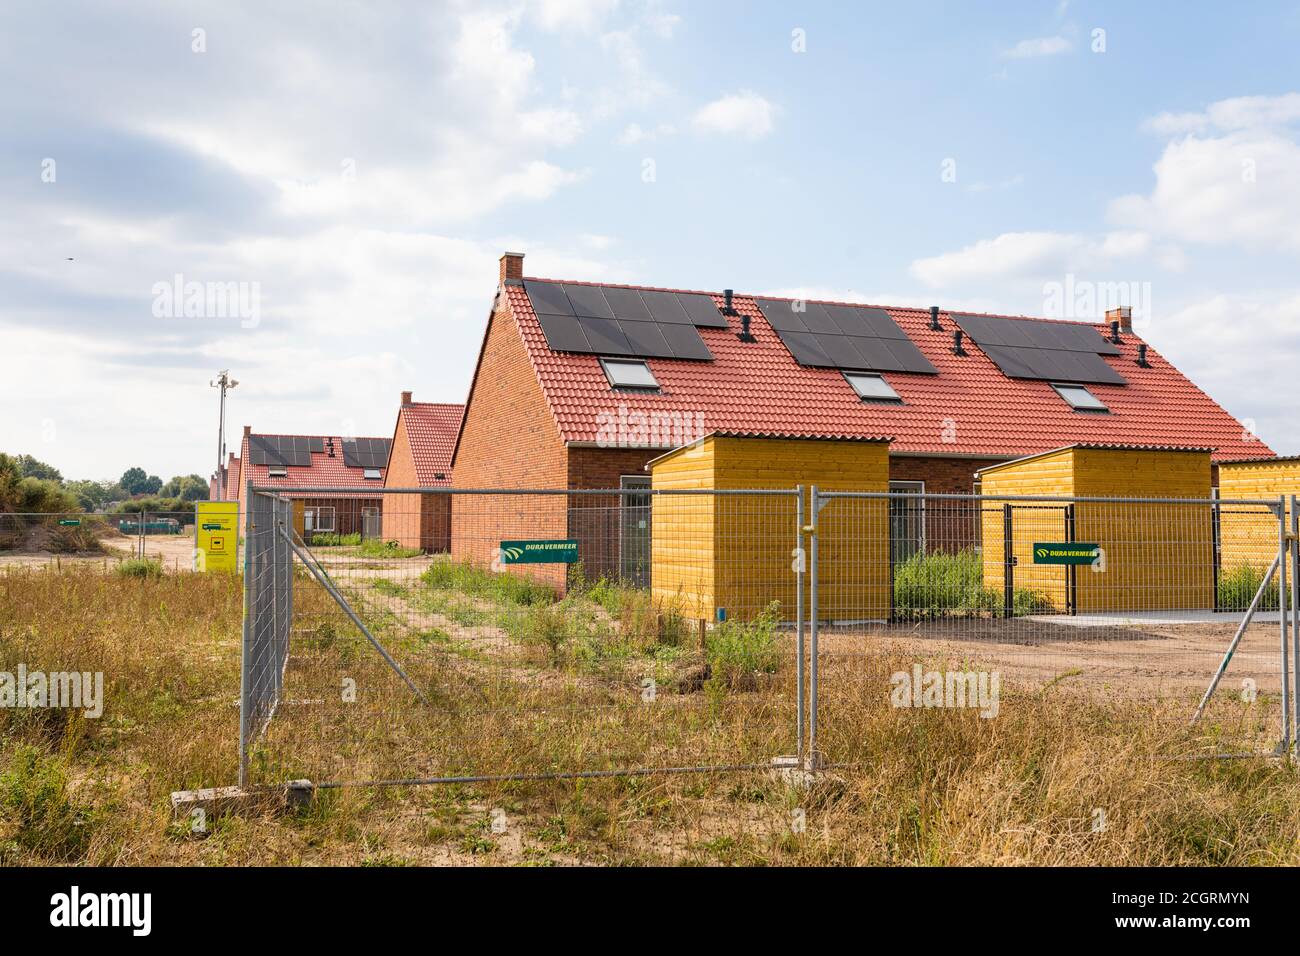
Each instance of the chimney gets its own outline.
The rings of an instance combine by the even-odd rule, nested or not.
[[[506,252],[499,258],[500,266],[499,281],[503,285],[509,280],[521,280],[523,276],[523,265],[524,253]]]
[[[401,405],[408,405],[412,403],[412,391],[401,391]]]
[[[251,426],[245,425],[243,428],[243,434],[244,438],[248,438],[251,433]]]
[[[940,331],[941,327],[938,316],[940,311],[938,306],[930,306],[930,322],[929,327],[931,330]]]
[[[1133,332],[1132,319],[1132,309],[1128,306],[1122,306],[1106,311],[1106,318],[1108,322],[1113,323],[1118,322],[1120,331],[1131,333]]]

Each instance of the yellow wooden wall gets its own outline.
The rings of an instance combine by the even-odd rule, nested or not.
[[[1273,513],[1261,506],[1242,506],[1222,505],[1220,517],[1221,551],[1221,569],[1227,573],[1246,564],[1264,572],[1278,552],[1278,522]],[[1256,462],[1228,463],[1219,465],[1219,497],[1224,500],[1275,500],[1279,495],[1288,497],[1287,529],[1290,527],[1289,496],[1300,495],[1300,460],[1263,460]]]
[[[1099,544],[1107,552],[1104,572],[1083,565],[1076,572],[1078,612],[1164,610],[1214,607],[1213,513],[1209,505],[1084,503],[1076,505],[1074,539]],[[981,472],[981,487],[983,495],[1055,495],[1069,497],[1181,498],[1210,499],[1211,490],[1210,452],[1083,448],[1067,449]],[[1065,541],[1063,514],[1053,508],[1037,514],[1017,505],[1013,521],[1013,552],[1016,556],[1015,586],[1040,592],[1059,612],[1066,609],[1066,572],[1062,566],[1033,565],[1032,546],[1035,541]],[[1000,501],[988,501],[983,515],[985,584],[1001,590],[1003,586],[1003,518]]]
[[[717,607],[727,608],[728,618],[751,618],[774,600],[781,602],[783,617],[794,618],[795,578],[791,564],[796,543],[794,502],[791,496],[666,496],[655,499],[652,522],[652,589],[659,600],[675,600],[690,616],[714,619]],[[888,443],[789,439],[712,437],[695,448],[682,450],[653,465],[652,484],[654,488],[745,489],[785,490],[801,484],[827,490],[888,491]],[[846,500],[832,503],[822,512],[820,529],[822,618],[838,620],[887,618],[890,612],[889,527],[887,502]],[[809,503],[805,499],[805,524],[809,519]]]

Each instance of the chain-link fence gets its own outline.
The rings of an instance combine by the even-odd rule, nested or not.
[[[298,503],[315,492],[305,488],[253,493],[248,539],[243,756],[247,782],[434,782],[730,769],[771,769],[772,762],[848,764],[860,759],[869,710],[960,706],[980,721],[1019,706],[1055,706],[1086,721],[1122,711],[1166,732],[1171,756],[1272,751],[1284,735],[1286,622],[1279,608],[1286,534],[1277,501],[1071,499],[769,490],[760,491],[391,489],[382,495],[379,538],[311,536]]]
[[[50,513],[0,513],[0,558],[32,558],[49,557],[92,558],[151,557],[179,570],[190,569],[192,554],[180,541],[193,539],[195,518],[194,511],[147,511],[103,513],[66,512]]]
[[[1159,499],[1050,498],[1033,496],[860,494],[830,491],[816,495],[818,556],[812,645],[817,665],[812,747],[829,763],[854,762],[862,748],[857,719],[864,702],[886,697],[898,708],[966,707],[985,719],[1027,700],[1053,699],[1088,721],[1100,707],[1167,720],[1168,728],[1185,728],[1207,698],[1196,727],[1169,744],[1182,753],[1270,752],[1284,738],[1286,627],[1279,610],[1277,560],[1283,544],[1280,502]],[[890,603],[864,601],[862,581],[888,577]]]

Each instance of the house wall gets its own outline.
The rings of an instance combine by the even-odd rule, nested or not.
[[[731,618],[751,618],[775,600],[785,620],[795,617],[795,579],[792,552],[798,542],[794,496],[699,496],[657,498],[653,506],[652,589],[658,600],[678,602],[689,616],[715,619],[719,607]],[[881,443],[718,437],[707,439],[701,447],[683,450],[653,466],[654,488],[789,490],[801,482],[827,490],[886,491],[889,473],[888,445]],[[819,529],[821,617],[827,620],[884,619],[891,613],[888,502],[876,500],[837,500],[823,510]]]
[[[445,494],[388,494],[384,496],[383,537],[385,541],[397,541],[402,547],[417,548],[430,553],[445,552],[450,549],[450,519],[452,496]],[[385,487],[396,488],[420,487],[404,415],[399,411],[392,450],[385,476]]]
[[[621,553],[625,522],[649,521],[648,509],[635,507],[634,500],[611,495],[572,495],[569,499],[569,536],[579,541],[584,574],[591,580],[621,578],[628,569]],[[570,446],[567,455],[569,488],[578,489],[619,489],[623,476],[651,477],[645,468],[648,461],[664,453],[665,449],[580,447]]]
[[[504,295],[492,315],[465,416],[453,468],[457,487],[486,489],[562,489],[567,486],[568,456]],[[559,539],[568,536],[566,496],[487,495],[458,497],[451,511],[451,552],[453,559],[492,567],[503,539]],[[497,569],[530,576],[562,589],[566,578],[565,565],[512,565]]]
[[[1278,550],[1278,523],[1274,514],[1261,506],[1242,506],[1222,505],[1220,511],[1221,570],[1229,574],[1235,569],[1248,565],[1261,573],[1270,565]],[[1266,461],[1245,463],[1224,463],[1219,466],[1219,496],[1225,500],[1273,500],[1281,496],[1288,497],[1286,528],[1290,527],[1289,495],[1300,495],[1300,461]]]
[[[1066,611],[1070,572],[1066,566],[1034,564],[1034,543],[1068,541],[1066,502],[1003,502],[997,496],[1210,498],[1211,465],[1209,453],[1081,448],[1065,450],[982,472],[981,491],[986,500],[982,512],[984,585],[1001,593],[1005,585],[1004,507],[1011,506],[1014,587],[1034,592],[1058,612]],[[1099,544],[1105,552],[1104,571],[1081,565],[1074,572],[1078,613],[1207,608],[1214,607],[1213,510],[1207,505],[1075,503],[1073,540]]]
[[[975,472],[994,463],[987,459],[920,456],[891,454],[889,466],[890,481],[923,481],[926,495],[948,494],[973,495],[975,488]],[[981,518],[979,501],[931,500],[923,503],[926,552],[955,552],[977,548],[981,539]]]

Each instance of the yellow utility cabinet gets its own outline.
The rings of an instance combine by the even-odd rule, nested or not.
[[[752,618],[773,602],[780,602],[782,619],[794,619],[796,591],[794,566],[797,543],[794,496],[711,495],[706,492],[723,489],[782,490],[817,485],[820,490],[889,491],[889,446],[887,440],[794,439],[715,434],[650,462],[653,489],[701,493],[656,496],[652,510],[651,587],[655,600],[689,617],[712,620]],[[891,609],[888,502],[883,499],[834,500],[820,514],[820,619],[840,621],[888,619]],[[804,498],[804,524],[812,520],[808,501]]]
[[[983,585],[1005,595],[1018,614],[1033,611],[1079,613],[1213,608],[1214,604],[1214,540],[1210,450],[1076,445],[981,469]],[[1005,500],[999,496],[1019,496],[1198,499],[1197,504]],[[1080,549],[1066,545],[1098,545],[1096,560]]]

